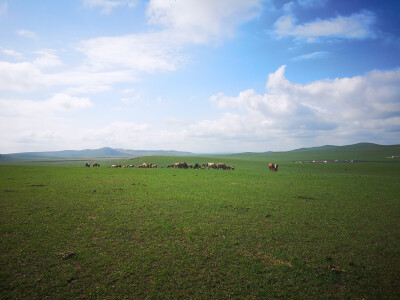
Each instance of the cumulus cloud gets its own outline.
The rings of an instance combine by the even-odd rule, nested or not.
[[[14,63],[4,61],[0,61],[0,90],[23,92],[28,92],[56,86],[60,87],[67,86],[67,92],[75,94],[90,93],[108,90],[110,85],[117,82],[129,82],[136,81],[137,77],[129,70],[94,71],[85,69],[67,70],[57,70],[52,72],[52,68],[64,66],[63,62],[59,58],[52,50],[43,50],[35,52],[38,56],[31,61],[26,61]]]
[[[290,36],[300,40],[300,39],[304,39],[309,42],[313,42],[320,38],[358,39],[374,38],[375,34],[372,27],[375,22],[375,15],[369,11],[365,10],[358,13],[353,14],[349,16],[338,16],[334,18],[325,20],[318,19],[312,22],[298,25],[294,16],[288,15],[283,16],[276,21],[274,33],[279,37],[283,37]]]
[[[172,71],[187,60],[181,51],[187,46],[207,43],[216,38],[223,38],[232,34],[238,25],[257,16],[261,10],[261,0],[244,1],[236,0],[227,0],[213,1],[209,0],[199,1],[189,0],[185,1],[163,0],[151,0],[148,5],[147,13],[150,23],[159,26],[157,30],[144,33],[110,37],[101,37],[82,41],[77,49],[85,55],[89,66],[95,70],[118,68],[130,69],[140,72]]]
[[[40,145],[40,141],[46,138],[48,147],[74,147],[78,149],[89,147],[93,148],[108,145],[115,147],[152,149],[160,147],[204,152],[213,151],[225,151],[230,148],[236,151],[290,150],[296,147],[325,144],[340,144],[353,143],[355,139],[361,141],[372,140],[382,143],[390,143],[400,136],[400,69],[385,71],[372,71],[361,76],[319,80],[306,84],[293,83],[286,78],[284,65],[268,76],[264,93],[259,93],[252,89],[244,90],[234,97],[219,93],[210,98],[211,103],[221,111],[220,117],[198,121],[188,120],[170,119],[160,128],[155,124],[128,122],[117,122],[98,127],[87,126],[83,127],[72,125],[59,127],[53,118],[68,112],[90,108],[92,104],[89,98],[74,97],[67,94],[57,94],[45,101],[17,100],[0,100],[0,129],[4,134],[5,145],[14,143],[14,148],[30,141],[30,145]],[[11,119],[16,126],[8,130]],[[133,94],[133,90],[126,90],[127,95]]]
[[[261,13],[262,6],[260,0],[250,0],[246,1],[236,0],[221,0],[217,1],[211,0],[204,0],[200,1],[194,0],[179,1],[171,0],[151,0],[149,4],[147,12],[150,23],[161,25],[165,27],[185,34],[188,36],[197,36],[200,41],[204,41],[211,37],[220,37],[232,34],[237,26],[257,16]]]
[[[255,139],[264,138],[305,138],[320,139],[324,136],[326,141],[340,139],[352,141],[353,136],[380,138],[384,140],[383,132],[389,132],[388,136],[400,133],[400,69],[389,71],[373,71],[361,76],[357,76],[350,78],[342,78],[319,80],[305,85],[289,82],[285,76],[285,66],[281,66],[275,73],[270,74],[266,86],[266,94],[258,94],[252,89],[241,92],[237,97],[230,97],[223,94],[218,94],[211,97],[211,101],[222,110],[238,110],[230,114],[226,114],[218,121],[203,121],[195,125],[199,132],[205,135],[210,131],[222,137],[235,137],[235,131],[238,136],[245,134]]]
[[[96,70],[116,68],[131,69],[138,71],[150,72],[159,71],[169,71],[174,70],[179,63],[183,58],[177,51],[182,44],[180,37],[169,32],[164,31],[150,33],[129,35],[114,37],[102,37],[84,41],[79,44],[78,50],[85,54],[92,69]]]

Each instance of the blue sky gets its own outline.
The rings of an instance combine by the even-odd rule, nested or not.
[[[0,0],[0,153],[97,148],[107,146],[116,148],[177,150],[201,153],[285,150],[329,144],[340,145],[364,142],[387,144],[400,144],[400,20],[397,15],[400,10],[400,1],[284,0],[87,0],[53,1]]]

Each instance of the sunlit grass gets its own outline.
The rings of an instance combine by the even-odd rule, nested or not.
[[[132,163],[152,162],[164,167],[155,169],[121,169],[50,166],[0,166],[1,284],[3,298],[230,298],[360,298],[396,298],[399,290],[400,242],[399,172],[400,164],[383,162],[351,164],[295,164],[288,160],[281,163],[279,172],[269,172],[265,161],[246,158],[186,158],[147,157],[125,161]],[[219,161],[235,165],[236,171],[170,169],[165,166],[175,160],[189,163]]]

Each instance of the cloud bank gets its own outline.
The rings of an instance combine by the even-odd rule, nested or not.
[[[155,149],[161,145],[165,148],[201,152],[224,151],[231,148],[238,152],[245,151],[288,150],[304,146],[312,146],[324,144],[347,144],[372,138],[376,141],[386,145],[400,136],[400,69],[385,71],[372,71],[362,76],[319,80],[306,84],[291,83],[285,76],[285,66],[281,66],[276,72],[269,74],[265,87],[265,93],[261,94],[252,89],[244,90],[236,96],[230,96],[220,93],[210,97],[210,104],[219,109],[220,117],[213,119],[204,119],[196,122],[184,121],[179,127],[173,126],[167,118],[162,128],[147,123],[117,122],[97,128],[86,127],[86,129],[73,128],[50,131],[47,122],[58,114],[74,110],[82,110],[92,107],[92,102],[87,98],[72,97],[65,94],[57,94],[45,101],[37,102],[26,100],[12,101],[0,100],[3,121],[16,115],[29,121],[31,126],[14,131],[9,129],[8,144],[16,145],[22,142],[33,142],[37,136],[36,144],[45,136],[52,136],[49,145],[68,144],[78,149],[100,147],[107,145],[130,148],[134,140],[136,148]]]
[[[287,144],[282,147],[290,150],[290,145],[295,139],[297,144],[307,143],[311,141],[315,144],[328,143],[351,143],[356,136],[361,140],[365,137],[373,137],[383,143],[391,140],[400,133],[400,69],[389,71],[373,71],[361,76],[320,80],[307,84],[298,84],[290,82],[285,76],[285,66],[281,66],[276,72],[269,75],[266,85],[266,93],[260,95],[251,89],[243,91],[236,98],[220,94],[211,97],[211,101],[222,110],[231,110],[220,119],[213,121],[204,121],[194,125],[192,129],[205,136],[212,133],[218,135],[222,138],[237,138],[243,136],[257,140],[286,140]]]

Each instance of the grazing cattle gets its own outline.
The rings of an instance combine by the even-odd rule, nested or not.
[[[233,166],[226,166],[226,169],[229,170],[235,170],[235,167]]]
[[[129,165],[128,168],[134,168],[134,165]]]
[[[99,165],[96,161],[95,163],[93,163],[92,167],[100,167],[100,163]]]
[[[119,165],[113,165],[109,166],[109,168],[120,168],[123,166]]]
[[[175,166],[175,164],[169,164],[167,168],[174,168]]]
[[[222,163],[218,163],[216,167],[218,168],[216,169],[221,169],[226,170],[227,165],[226,167],[226,165]]]
[[[187,168],[193,168],[193,165],[189,164],[188,163]]]
[[[194,169],[201,169],[201,165],[200,165],[197,163],[196,163],[193,168]]]
[[[275,164],[274,167],[274,171],[278,171],[278,164]]]
[[[272,171],[274,170],[274,164],[273,163],[269,163],[268,166],[271,172]]]
[[[150,163],[148,164],[144,163],[141,165],[137,165],[137,168],[157,168],[157,165],[154,165]]]
[[[90,164],[88,162],[84,165],[87,167],[90,167]]]
[[[206,166],[209,170],[211,168],[216,169],[217,167],[218,166],[214,163],[207,163]]]
[[[188,167],[187,163],[185,162],[177,162],[179,163],[175,163],[174,166],[176,168],[182,168],[187,169]]]

